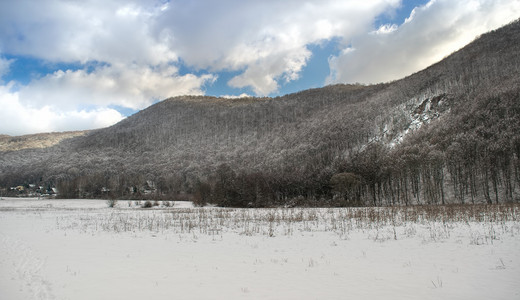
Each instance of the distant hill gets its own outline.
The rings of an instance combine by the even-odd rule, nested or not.
[[[16,151],[26,149],[45,148],[53,146],[60,143],[62,141],[74,137],[81,136],[85,135],[88,131],[72,131],[68,132],[63,132],[43,133],[19,136],[0,135],[0,152]]]
[[[57,144],[44,148],[19,145],[14,148],[0,148],[0,185],[7,186],[29,183],[43,183],[57,186],[62,197],[191,197],[200,203],[211,202],[226,206],[313,205],[374,205],[519,201],[518,188],[520,181],[520,22],[516,21],[502,28],[483,35],[465,47],[426,69],[397,81],[375,85],[333,85],[273,98],[224,99],[211,97],[187,96],[166,99],[109,127],[62,140]]]

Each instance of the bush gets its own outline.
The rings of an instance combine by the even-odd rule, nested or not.
[[[145,208],[151,208],[152,206],[152,202],[148,200],[146,201],[145,201],[142,207]]]
[[[118,201],[114,199],[110,199],[106,201],[106,202],[108,206],[108,207],[113,208],[116,206],[117,202]]]

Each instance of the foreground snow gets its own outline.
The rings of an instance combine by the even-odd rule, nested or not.
[[[25,200],[4,198],[0,203],[0,299],[348,299],[520,299],[520,213],[516,207],[504,212],[474,212],[474,218],[449,212],[433,217],[426,212],[385,209],[239,209],[193,208],[190,203],[175,202],[173,206],[147,210],[139,208],[135,202],[120,201],[115,209],[108,208],[104,200]]]

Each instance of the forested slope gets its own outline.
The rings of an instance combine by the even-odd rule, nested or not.
[[[0,152],[0,185],[7,186],[23,183],[43,183],[58,186],[63,197],[143,197],[146,191],[150,197],[185,197],[190,194],[198,201],[234,206],[303,205],[371,205],[518,201],[520,142],[520,25],[518,21],[482,36],[467,46],[427,69],[400,80],[379,85],[334,85],[274,98],[221,99],[212,97],[183,96],[164,100],[108,128],[90,132],[84,136],[68,139],[53,147]]]

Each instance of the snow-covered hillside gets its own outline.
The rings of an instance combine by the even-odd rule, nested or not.
[[[13,149],[0,146],[0,193],[18,196],[16,187],[32,185],[58,189],[62,198],[142,198],[189,200],[214,203],[221,206],[244,207],[263,207],[296,205],[335,206],[358,205],[387,205],[518,202],[520,198],[520,166],[520,112],[518,108],[520,89],[520,20],[485,34],[436,64],[400,80],[373,85],[340,84],[307,90],[274,98],[256,98],[228,99],[205,96],[181,96],[160,101],[110,127],[89,132],[84,135],[66,139],[51,147],[34,149],[42,140],[22,150],[23,141]],[[357,184],[348,184],[351,195],[347,197],[331,187],[331,178],[342,173],[351,173]],[[7,144],[27,137],[8,138]]]

